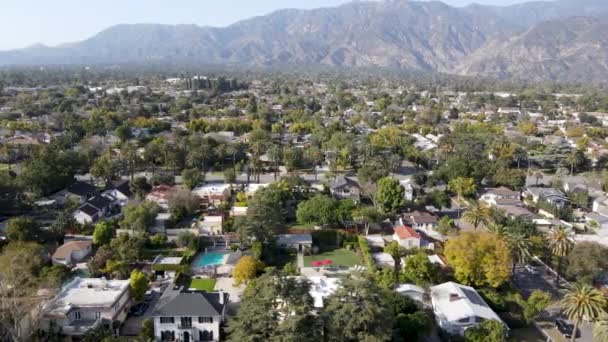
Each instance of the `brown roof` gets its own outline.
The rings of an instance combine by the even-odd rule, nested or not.
[[[416,232],[413,228],[406,226],[399,226],[394,228],[394,231],[400,239],[415,238],[420,239],[420,234]]]
[[[52,257],[54,259],[65,259],[70,256],[72,252],[85,249],[92,245],[92,241],[69,241],[60,246],[55,252]]]
[[[415,212],[406,213],[405,215],[408,221],[412,221],[409,223],[434,223],[438,222],[438,218],[433,214],[428,212],[418,211],[413,211]]]
[[[486,192],[502,196],[515,196],[519,195],[519,193],[503,186],[496,188],[491,188]]]

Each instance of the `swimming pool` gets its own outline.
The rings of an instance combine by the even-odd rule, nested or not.
[[[225,256],[226,254],[218,252],[209,252],[198,255],[193,264],[197,267],[204,267],[218,265],[223,265],[225,262]]]

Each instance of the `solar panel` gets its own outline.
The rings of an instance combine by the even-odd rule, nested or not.
[[[477,292],[469,289],[463,288],[461,289],[465,295],[469,300],[471,302],[474,304],[482,306],[487,307],[487,304],[485,302]]]

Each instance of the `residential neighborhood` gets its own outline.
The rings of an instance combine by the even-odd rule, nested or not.
[[[608,95],[605,90],[576,85],[518,84],[454,78],[429,79],[389,73],[267,72],[199,68],[89,66],[85,68],[0,69],[0,341],[233,341],[237,342],[288,341],[454,341],[477,342],[530,341],[608,341],[608,114]]]

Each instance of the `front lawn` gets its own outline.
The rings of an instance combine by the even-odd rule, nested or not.
[[[207,279],[191,279],[191,281],[188,288],[192,288],[208,292],[213,292],[217,280],[213,279],[205,278]]]
[[[328,259],[333,261],[332,266],[338,266],[351,267],[357,265],[362,265],[363,263],[360,257],[355,252],[344,249],[335,249],[337,250],[328,251],[318,254],[304,257],[304,263],[305,267],[312,267],[312,261],[320,261]]]

